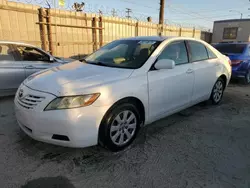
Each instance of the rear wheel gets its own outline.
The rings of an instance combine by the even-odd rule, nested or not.
[[[249,84],[250,82],[250,71],[248,71],[244,79],[244,83],[247,84]]]
[[[226,84],[222,78],[218,78],[218,79],[215,84],[212,90],[211,96],[210,98],[213,104],[215,104],[215,105],[220,103],[222,99],[224,91],[225,85]]]
[[[108,113],[104,118],[101,124],[99,132],[99,142],[103,145],[109,149],[113,151],[118,151],[123,149],[132,143],[135,138],[140,126],[140,116],[135,104],[124,103],[110,110]]]

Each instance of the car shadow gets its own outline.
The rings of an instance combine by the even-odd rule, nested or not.
[[[61,176],[57,176],[59,177],[47,177],[35,179],[27,182],[25,185],[21,186],[21,188],[58,188],[75,188],[75,187],[70,181],[70,180],[65,177]]]

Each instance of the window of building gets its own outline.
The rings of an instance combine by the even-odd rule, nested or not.
[[[231,27],[229,28],[224,28],[223,39],[236,39],[237,38],[238,28],[239,27]]]

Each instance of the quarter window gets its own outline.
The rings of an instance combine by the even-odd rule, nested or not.
[[[208,59],[208,53],[206,48],[202,43],[194,41],[189,41],[189,45],[191,50],[191,58],[192,62],[206,60]]]
[[[207,52],[208,52],[209,59],[212,59],[217,58],[217,57],[211,49],[207,48]]]
[[[168,45],[162,52],[158,58],[158,60],[163,59],[169,59],[174,60],[176,65],[178,65],[188,63],[188,58],[187,53],[186,46],[184,42],[185,41],[177,41]]]

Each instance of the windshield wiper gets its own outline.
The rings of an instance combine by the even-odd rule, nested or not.
[[[78,60],[81,62],[83,62],[87,63],[87,61],[83,58]]]
[[[95,61],[93,62],[86,62],[89,64],[97,65],[102,66],[113,67],[100,61]]]

